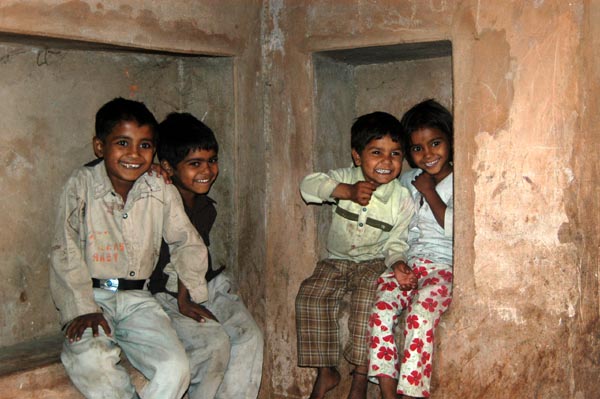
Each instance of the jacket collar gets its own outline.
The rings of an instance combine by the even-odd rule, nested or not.
[[[107,173],[104,161],[102,161],[91,167],[93,179],[94,198],[99,199],[115,191],[107,174]],[[160,181],[161,177],[151,177],[146,173],[136,180],[127,197],[135,200],[142,196],[142,195],[161,190]]]

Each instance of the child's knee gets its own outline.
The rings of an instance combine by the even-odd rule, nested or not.
[[[177,350],[169,353],[166,359],[161,360],[157,367],[156,375],[166,375],[165,381],[169,381],[172,383],[176,382],[180,386],[187,386],[190,382],[190,366],[188,358],[185,352]]]
[[[107,339],[103,337],[94,337],[86,338],[84,334],[84,338],[80,341],[72,343],[66,343],[61,354],[61,360],[65,368],[68,372],[85,373],[92,371],[111,369],[120,361],[120,350],[117,346]]]
[[[212,348],[212,351],[220,353],[225,352],[229,353],[231,350],[231,341],[230,337],[224,329],[221,329],[211,337],[210,343]]]

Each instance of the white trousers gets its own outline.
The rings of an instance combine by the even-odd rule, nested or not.
[[[190,362],[191,382],[188,393],[189,399],[256,399],[261,382],[263,357],[263,335],[253,318],[239,297],[231,293],[231,283],[226,274],[221,273],[208,283],[209,300],[202,304],[212,312],[219,321],[207,320],[201,323],[180,314],[176,299],[167,293],[156,294],[157,299],[171,319],[174,327],[185,348]]]
[[[99,327],[99,337],[93,337],[91,327],[85,331],[80,341],[70,343],[65,339],[61,359],[68,374],[75,386],[89,399],[128,399],[137,397],[134,387],[126,370],[119,365],[121,348],[125,353],[131,364],[143,374],[149,381],[139,394],[144,399],[180,399],[184,394],[190,379],[189,366],[184,349],[171,325],[168,317],[149,291],[135,290],[114,293],[103,289],[94,289],[95,300],[102,307],[104,316],[112,330],[111,336],[105,336],[103,328]]]

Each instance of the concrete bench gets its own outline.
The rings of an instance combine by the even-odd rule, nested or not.
[[[62,334],[38,339],[33,341],[19,344],[2,349],[0,355],[0,398],[5,399],[85,399],[71,383],[60,361],[60,355],[63,338]],[[123,356],[122,365],[128,370],[137,389],[141,389],[146,382],[145,378],[127,362]]]

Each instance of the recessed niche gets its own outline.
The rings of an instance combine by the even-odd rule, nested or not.
[[[355,118],[361,115],[376,111],[384,111],[390,113],[400,119],[404,112],[416,103],[429,98],[434,98],[452,111],[452,47],[450,41],[435,41],[317,52],[313,57],[314,72],[316,123],[314,146],[314,167],[318,172],[351,165],[350,148],[350,128]],[[325,256],[325,245],[331,210],[324,206],[319,215],[319,254]]]
[[[191,112],[214,130],[220,145],[220,174],[210,194],[217,202],[220,216],[233,214],[234,160],[235,138],[233,58],[169,53],[83,42],[3,34],[0,38],[0,114],[0,164],[0,190],[3,196],[0,215],[2,252],[0,288],[0,304],[3,321],[0,325],[0,348],[59,332],[58,318],[48,290],[48,258],[59,195],[62,187],[72,170],[94,158],[91,146],[95,113],[102,104],[117,96],[143,101],[159,121],[172,111]],[[235,265],[233,217],[220,217],[212,235],[211,251],[216,264]]]

